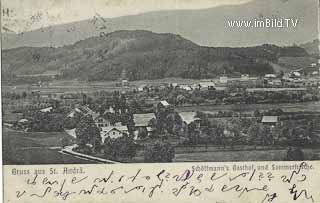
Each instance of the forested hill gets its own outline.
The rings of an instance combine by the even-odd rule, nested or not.
[[[197,78],[210,78],[219,76],[225,73],[229,75],[244,73],[252,75],[260,75],[273,72],[273,68],[267,64],[270,62],[277,63],[279,57],[284,56],[306,56],[307,52],[303,48],[295,47],[280,47],[273,45],[263,45],[255,47],[236,48],[216,47],[202,47],[178,35],[170,34],[160,34],[147,31],[138,30],[134,31],[118,31],[107,34],[102,37],[94,37],[80,41],[74,44],[58,48],[47,47],[43,48],[27,47],[16,48],[3,51],[3,78],[8,79],[18,75],[33,74],[38,74],[50,71],[58,71],[63,73],[62,78],[67,79],[83,79],[91,81],[114,80],[118,79],[123,69],[125,69],[130,80],[151,79],[170,77]]]

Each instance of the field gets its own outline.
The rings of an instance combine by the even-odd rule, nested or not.
[[[62,132],[54,133],[27,133],[14,131],[3,127],[3,164],[13,164],[17,165],[24,164],[84,164],[97,163],[95,162],[86,160],[73,157],[72,156],[59,153],[61,145],[61,139],[70,136]]]
[[[225,111],[240,110],[244,112],[252,112],[258,109],[259,111],[264,110],[275,109],[279,109],[279,108],[286,112],[320,112],[320,102],[318,101],[316,102],[311,102],[291,103],[269,104],[252,104],[230,105],[209,105],[191,106],[177,107],[176,110],[180,112],[189,111],[201,111],[207,113],[214,113],[220,111]]]
[[[193,162],[205,162],[209,161],[214,162],[222,162],[245,161],[282,161],[286,158],[286,154],[287,150],[285,149],[279,149],[275,150],[255,150],[233,151],[222,151],[204,152],[182,153],[177,153],[175,156],[174,162],[186,162],[184,161]],[[303,149],[304,154],[306,159],[310,159],[314,154],[320,155],[320,149]]]
[[[113,91],[117,90],[119,91],[132,90],[142,85],[155,85],[157,86],[172,83],[182,84],[189,85],[196,84],[202,82],[207,82],[211,80],[218,83],[219,79],[203,79],[199,80],[193,79],[171,78],[166,78],[162,79],[133,81],[130,81],[128,87],[123,87],[119,86],[119,81],[90,82],[75,80],[59,80],[50,82],[48,86],[41,87],[34,85],[29,84],[29,85],[23,84],[25,85],[10,85],[2,84],[2,91],[5,92],[10,91],[21,92],[30,90],[35,91],[41,91],[41,93],[74,93],[78,92],[91,93],[97,91]],[[229,80],[241,80],[238,78],[229,78]],[[255,77],[250,79],[256,79]]]

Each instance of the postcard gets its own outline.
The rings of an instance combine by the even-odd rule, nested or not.
[[[1,0],[1,102],[3,185],[3,203],[64,202],[72,203],[105,202],[179,202],[188,203],[201,202],[224,203],[320,203],[320,95],[319,4],[317,0],[132,0]]]

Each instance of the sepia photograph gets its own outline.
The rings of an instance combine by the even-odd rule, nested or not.
[[[89,164],[210,162],[274,161],[301,161],[320,160],[320,63],[318,23],[319,2],[315,0],[167,0],[160,1],[145,0],[1,0],[1,52],[2,152],[4,165]]]

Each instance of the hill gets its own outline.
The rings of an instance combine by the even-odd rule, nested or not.
[[[300,47],[304,48],[310,55],[319,56],[320,52],[319,51],[319,39],[316,39],[314,40],[300,45]]]
[[[106,19],[96,15],[94,19],[48,27],[19,34],[4,34],[2,37],[3,47],[7,49],[25,46],[38,47],[51,46],[55,47],[73,44],[78,41],[102,34],[109,33],[119,30],[146,30],[161,33],[171,33],[180,35],[202,46],[227,46],[232,47],[253,46],[267,43],[285,46],[291,45],[295,43],[301,44],[312,40],[318,37],[317,23],[318,15],[318,2],[314,0],[254,0],[247,3],[238,5],[214,7],[214,8],[195,10],[177,10],[150,12],[137,15]],[[298,19],[298,26],[295,28],[291,27],[282,29],[278,28],[230,28],[228,25],[228,20],[242,20],[265,19],[268,18],[289,18]]]
[[[80,79],[92,81],[100,81],[117,80],[125,69],[130,80],[155,79],[169,77],[196,78],[210,78],[219,76],[225,74],[232,75],[246,73],[253,75],[260,75],[273,72],[272,68],[267,62],[272,62],[277,63],[279,57],[289,57],[308,56],[304,49],[297,47],[279,47],[272,45],[265,45],[254,47],[231,48],[225,47],[206,47],[200,46],[178,35],[170,34],[160,34],[147,31],[138,30],[136,31],[117,31],[106,35],[102,37],[94,37],[80,41],[74,44],[58,48],[46,47],[39,48],[33,47],[23,47],[3,51],[3,80],[15,79],[15,76],[29,74],[39,74],[50,71],[61,72],[64,79]]]

